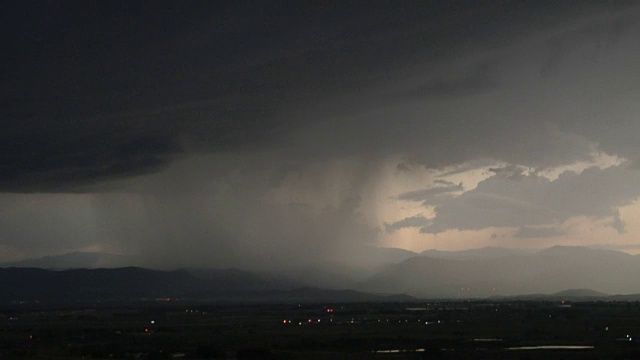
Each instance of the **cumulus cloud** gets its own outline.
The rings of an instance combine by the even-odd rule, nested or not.
[[[446,229],[477,230],[492,227],[532,227],[560,223],[572,217],[580,216],[603,217],[616,216],[618,207],[630,204],[640,196],[640,190],[636,184],[640,183],[640,172],[628,168],[626,164],[603,169],[596,167],[589,168],[580,173],[566,171],[553,181],[535,174],[519,175],[515,178],[511,176],[500,176],[501,172],[480,182],[476,188],[451,199],[436,207],[432,224],[421,228],[424,233],[437,233]]]

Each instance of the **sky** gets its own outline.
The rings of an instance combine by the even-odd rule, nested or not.
[[[539,250],[554,245],[582,245],[637,253],[640,244],[640,1],[189,1],[9,1],[2,2],[3,69],[0,144],[0,262],[78,251],[98,251],[132,256],[139,265],[157,267],[236,267],[252,269],[275,269],[327,261],[348,262],[370,246],[395,247],[416,251],[429,249],[456,250],[493,246]]]

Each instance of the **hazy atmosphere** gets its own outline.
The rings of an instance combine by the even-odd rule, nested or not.
[[[428,249],[459,250],[490,246],[523,249],[541,249],[556,245],[578,245],[640,253],[640,3],[636,1],[319,1],[204,1],[200,2],[58,1],[7,1],[2,3],[3,68],[0,143],[0,263],[82,250],[130,256],[130,264],[158,268],[202,267],[277,270],[329,262],[363,262],[372,246],[400,248],[418,252]]]

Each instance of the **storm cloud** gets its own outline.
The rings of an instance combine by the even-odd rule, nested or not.
[[[156,266],[281,266],[348,257],[368,245],[400,246],[409,230],[424,238],[447,231],[481,231],[488,228],[509,228],[515,238],[550,237],[564,239],[562,223],[577,216],[606,220],[620,235],[633,236],[634,227],[620,210],[639,199],[640,78],[636,69],[640,59],[640,5],[633,3],[519,1],[487,4],[472,2],[257,2],[249,4],[235,1],[148,4],[119,1],[100,3],[15,2],[3,5],[5,54],[0,121],[0,247],[14,259],[90,248],[136,255],[140,263]],[[614,159],[605,164],[595,164],[599,158]]]

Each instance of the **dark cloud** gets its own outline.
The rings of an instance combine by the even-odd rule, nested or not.
[[[527,239],[532,238],[544,238],[561,236],[566,234],[566,232],[560,229],[552,227],[522,227],[515,232],[513,236],[517,238]]]
[[[495,160],[488,159],[477,159],[473,161],[467,161],[463,163],[450,166],[446,168],[441,172],[436,175],[439,178],[445,177],[453,175],[461,174],[468,171],[486,167],[494,165]],[[440,178],[439,181],[443,181]]]
[[[456,185],[452,182],[440,179],[437,179],[433,181],[435,185],[436,184],[448,186],[451,185]]]
[[[415,215],[417,216],[408,217],[396,222],[390,223],[384,223],[385,232],[390,233],[394,232],[403,228],[414,227],[420,228],[431,224],[430,220],[421,215]]]
[[[498,176],[513,180],[518,180],[524,178],[525,174],[525,169],[512,164],[503,167],[497,168],[489,168],[488,171],[494,173]]]
[[[613,220],[610,224],[610,226],[616,230],[619,234],[624,234],[626,231],[626,225],[625,223],[620,217],[619,211],[613,215]]]
[[[0,146],[0,187],[6,191],[26,192],[49,191],[57,191],[61,192],[79,190],[78,186],[87,185],[101,180],[133,176],[161,170],[167,162],[175,158],[180,152],[181,147],[174,138],[168,135],[157,135],[152,133],[130,132],[120,133],[117,128],[104,131],[88,129],[71,137],[65,128],[58,128],[41,135],[27,130],[29,135],[7,139]]]
[[[495,174],[473,190],[458,196],[463,186],[435,179],[436,187],[402,194],[398,199],[436,206],[436,218],[411,217],[385,226],[385,230],[418,225],[423,232],[482,229],[490,226],[525,227],[549,226],[572,216],[614,217],[613,227],[622,229],[613,212],[637,197],[637,174],[627,168],[591,169],[579,174],[566,173],[553,182],[535,172],[592,158],[597,151],[638,161],[640,133],[637,66],[640,61],[640,8],[635,3],[532,1],[481,3],[475,1],[375,2],[307,2],[271,1],[252,3],[231,1],[177,3],[85,2],[8,2],[1,11],[3,45],[0,120],[0,187],[3,197],[1,245],[25,254],[52,252],[106,243],[136,252],[153,264],[281,264],[355,253],[355,247],[378,239],[380,225],[364,219],[386,160],[400,161],[394,180],[437,169],[442,176],[460,175],[467,170],[491,167]]]
[[[421,85],[400,95],[402,97],[412,97],[432,99],[445,98],[452,98],[472,95],[476,95],[480,93],[497,89],[499,85],[496,74],[491,73],[492,67],[486,64],[478,64],[465,75],[455,74],[456,76],[448,79],[438,78],[431,80],[429,83]]]
[[[396,166],[396,170],[399,172],[409,172],[411,171],[411,167],[408,164],[404,163],[400,163]]]
[[[439,186],[426,189],[417,190],[404,193],[397,196],[397,200],[413,201],[417,201],[422,202],[426,205],[438,204],[452,197],[450,193],[455,192],[462,191],[463,189],[462,183],[457,185],[453,185]]]
[[[517,6],[502,4],[483,6],[474,2],[356,3],[347,4],[274,2],[249,5],[233,2],[198,2],[185,6],[177,4],[133,4],[117,1],[91,4],[70,3],[8,4],[4,13],[6,49],[2,115],[3,175],[0,185],[6,191],[58,191],[89,182],[158,171],[188,150],[254,152],[275,148],[292,150],[283,156],[302,159],[353,156],[381,156],[399,152],[430,167],[449,166],[481,156],[526,163],[548,164],[584,157],[584,148],[538,130],[538,124],[523,124],[522,113],[505,120],[496,119],[496,111],[485,111],[474,105],[469,115],[434,104],[427,108],[418,105],[426,98],[450,101],[459,98],[483,98],[487,89],[500,98],[514,86],[503,80],[513,66],[503,50],[527,40],[525,34],[545,31],[572,20],[599,14],[603,8],[611,13],[609,21],[616,40],[612,46],[625,46],[637,27],[630,17],[620,15],[622,7],[591,2],[578,5],[522,2]],[[637,133],[637,129],[613,129],[570,127],[563,134],[577,131],[609,148],[630,156],[636,148],[630,140],[611,142],[615,135]],[[574,56],[569,50],[556,67],[563,68]],[[488,51],[499,52],[494,56],[478,56]],[[521,150],[511,151],[515,141]],[[399,98],[388,94],[408,94]]]

